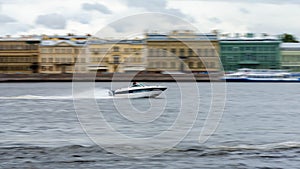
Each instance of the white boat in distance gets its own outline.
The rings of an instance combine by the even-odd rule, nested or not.
[[[300,82],[300,78],[299,75],[296,75],[285,70],[279,70],[259,69],[254,69],[242,68],[244,69],[239,69],[237,72],[229,74],[227,74],[221,79],[229,82]]]
[[[117,90],[112,91],[112,95],[116,97],[131,98],[153,98],[159,96],[162,92],[166,90],[168,88],[165,86],[147,86],[141,83],[133,82],[133,85],[129,87],[125,88],[115,89]]]

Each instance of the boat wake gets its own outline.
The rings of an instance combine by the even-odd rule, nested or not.
[[[75,97],[72,95],[56,95],[51,96],[35,95],[28,95],[10,96],[4,96],[0,97],[0,100],[72,100],[76,98],[77,99],[110,99],[114,97],[109,93],[112,92],[108,89],[95,89],[94,92],[89,91],[85,91],[81,93],[76,95],[76,97]]]

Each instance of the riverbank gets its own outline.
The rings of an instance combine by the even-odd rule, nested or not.
[[[155,82],[174,82],[178,81],[183,82],[195,82],[193,81],[202,82],[219,81],[221,76],[218,74],[213,74],[209,76],[206,74],[169,74],[147,73],[143,74],[117,73],[112,73],[110,74],[96,74],[96,76],[93,74],[77,74],[73,76],[73,74],[0,74],[0,82],[72,82],[73,80],[80,81],[91,81],[102,82],[121,81],[119,82],[126,81],[134,81]]]

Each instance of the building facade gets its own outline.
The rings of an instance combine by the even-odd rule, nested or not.
[[[79,57],[81,53],[86,42],[86,40],[42,40],[40,47],[40,55],[39,59],[40,69],[40,73],[54,74],[67,73],[73,73],[75,70],[75,64],[77,64],[76,69],[78,69],[77,72],[85,72],[86,70],[86,63],[87,61],[85,57]],[[78,66],[78,65],[82,65],[83,66]]]
[[[282,69],[288,69],[295,72],[300,72],[300,43],[282,43],[281,46],[281,65]]]
[[[174,31],[168,34],[154,33],[148,33],[146,34],[147,58],[147,71],[156,71],[179,72],[203,72],[220,71],[220,61],[218,56],[219,46],[217,36],[214,34],[198,34],[192,31]]]
[[[111,73],[117,72],[121,73],[128,72],[134,72],[141,71],[145,69],[145,53],[144,55],[145,45],[144,40],[91,40],[88,45],[88,46],[90,52],[89,56],[89,60],[88,71],[106,72]]]
[[[266,36],[262,37],[254,37],[254,34],[249,33],[245,36],[240,36],[238,35],[234,37],[220,37],[220,55],[223,66],[225,71],[234,71],[241,68],[266,69],[280,69],[280,42],[278,38]]]
[[[40,38],[32,38],[28,37],[18,38],[12,38],[8,37],[6,38],[1,38],[0,41],[0,73],[9,74],[23,74],[38,73],[39,66],[38,64],[39,48]]]

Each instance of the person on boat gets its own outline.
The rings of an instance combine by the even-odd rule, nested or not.
[[[140,87],[144,85],[139,84],[141,83],[133,82],[132,87]]]
[[[133,87],[138,87],[139,86],[137,82],[133,82],[132,88]]]

